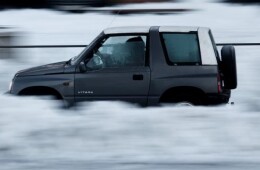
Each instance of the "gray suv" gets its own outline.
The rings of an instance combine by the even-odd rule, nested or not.
[[[150,27],[127,27],[109,28],[105,30],[99,35],[77,56],[67,61],[45,65],[20,71],[14,76],[9,90],[11,94],[20,95],[51,95],[70,104],[83,101],[104,100],[111,100],[131,102],[146,106],[157,105],[161,103],[187,103],[195,105],[210,105],[228,103],[231,93],[231,89],[235,89],[237,85],[235,50],[233,46],[224,46],[221,51],[221,58],[219,55],[211,32],[209,28],[199,27],[154,26]]]

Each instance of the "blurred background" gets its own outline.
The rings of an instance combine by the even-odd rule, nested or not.
[[[97,7],[114,5],[118,4],[133,3],[155,2],[172,1],[184,1],[182,0],[36,0],[38,1],[32,0],[22,0],[24,1],[18,0],[3,0],[0,2],[0,6],[3,8],[52,8],[56,9],[60,6],[84,6]],[[259,3],[259,0],[222,0],[222,1],[227,2],[231,2],[250,3]]]
[[[138,3],[149,2],[153,2],[168,1],[166,0],[36,0],[38,1],[32,0],[26,0],[22,1],[18,0],[4,0],[0,2],[0,6],[3,8],[49,8],[56,9],[60,7],[61,6],[82,6],[97,7],[114,5],[118,4],[131,3]]]
[[[15,73],[21,69],[59,61],[65,61],[79,54],[85,48],[51,48],[31,47],[37,45],[87,45],[104,29],[108,27],[125,26],[163,25],[184,26],[203,26],[211,28],[217,43],[260,43],[260,9],[259,0],[150,0],[36,0],[0,0],[0,170],[20,170],[41,169],[45,170],[95,169],[127,170],[138,169],[150,170],[155,169],[219,169],[251,169],[258,170],[260,166],[260,80],[259,76],[260,46],[236,46],[238,74],[238,88],[232,92],[231,102],[235,102],[235,105],[226,105],[214,107],[196,107],[192,108],[180,107],[140,108],[134,105],[118,102],[101,102],[83,103],[78,107],[66,110],[60,108],[60,104],[47,98],[23,97],[4,95]]]

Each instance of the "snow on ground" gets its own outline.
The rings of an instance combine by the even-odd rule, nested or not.
[[[260,47],[236,47],[237,53],[238,75],[238,89],[233,91],[231,102],[235,102],[235,106],[203,107],[189,108],[181,107],[139,108],[125,103],[105,102],[84,103],[79,107],[68,110],[59,109],[60,104],[46,99],[32,98],[22,98],[4,95],[0,95],[0,170],[28,169],[148,169],[260,169],[260,136],[258,132],[260,121],[260,80],[259,75]],[[21,31],[18,44],[87,44],[106,27],[111,26],[142,25],[172,25],[205,26],[212,28],[217,42],[260,42],[259,6],[226,5],[218,3],[208,3],[194,0],[191,2],[175,4],[170,3],[146,4],[140,7],[160,7],[164,8],[179,7],[193,8],[198,11],[180,14],[160,15],[147,14],[141,15],[128,15],[116,16],[108,14],[89,13],[81,14],[73,14],[54,11],[40,10],[13,10],[0,12],[0,25],[14,26]],[[8,84],[15,72],[28,67],[68,59],[78,54],[83,49],[59,49],[20,49],[15,51],[18,60],[0,60],[0,93],[5,92],[8,88]],[[130,7],[139,8],[139,6],[129,5],[124,8]]]

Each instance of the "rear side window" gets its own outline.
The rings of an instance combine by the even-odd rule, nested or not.
[[[164,46],[166,56],[169,63],[169,64],[174,65],[200,65],[201,63],[201,59],[199,46],[198,37],[196,33],[163,33],[162,35],[162,39]]]

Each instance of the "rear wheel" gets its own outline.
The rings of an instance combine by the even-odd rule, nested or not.
[[[182,95],[177,95],[170,97],[167,98],[162,100],[161,103],[164,104],[173,104],[177,106],[194,106],[203,105],[204,103],[204,99],[199,94],[199,96],[196,94],[180,94]]]
[[[174,103],[181,106],[186,106],[184,105],[188,106],[201,105],[202,103],[202,99],[199,97],[191,95],[185,94],[187,95],[179,95],[172,98],[172,103]]]
[[[181,103],[176,103],[176,106],[181,107],[190,107],[195,106],[191,103],[187,102],[179,102]]]

